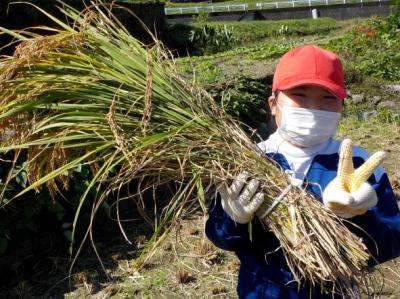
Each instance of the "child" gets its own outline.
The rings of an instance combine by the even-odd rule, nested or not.
[[[298,183],[309,182],[315,184],[307,184],[307,190],[311,192],[327,206],[332,207],[337,199],[344,209],[331,209],[340,217],[344,218],[364,229],[364,233],[349,226],[364,242],[373,256],[370,263],[381,262],[400,256],[400,213],[386,173],[380,166],[356,192],[349,193],[341,189],[336,180],[341,141],[333,140],[343,107],[343,101],[346,96],[343,68],[339,58],[333,53],[312,45],[291,50],[280,59],[275,72],[273,81],[272,94],[268,100],[272,115],[274,115],[278,129],[266,140],[258,144],[260,149],[279,164],[283,170],[289,171]],[[249,174],[245,172],[237,177],[229,188],[222,186],[218,188],[219,196],[209,209],[209,218],[206,224],[206,235],[218,247],[235,252],[241,262],[237,290],[239,298],[334,298],[334,294],[323,295],[316,289],[311,295],[308,283],[300,286],[294,281],[276,237],[262,228],[260,221],[254,215],[263,200],[263,193],[257,192],[258,181],[249,179]],[[369,157],[365,151],[357,147],[353,147],[353,162],[356,169]],[[247,224],[252,221],[252,239],[250,241]]]

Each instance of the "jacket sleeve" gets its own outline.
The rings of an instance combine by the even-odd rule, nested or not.
[[[352,229],[357,235],[361,236],[365,244],[374,258],[371,262],[371,265],[384,262],[397,257],[400,256],[400,215],[399,208],[394,195],[393,191],[386,173],[384,173],[381,177],[378,182],[374,181],[370,181],[376,192],[378,197],[378,202],[376,207],[369,209],[366,214],[352,218],[352,221],[355,225],[361,227],[359,228],[353,227]]]

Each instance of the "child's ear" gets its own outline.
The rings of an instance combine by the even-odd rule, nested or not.
[[[276,114],[277,105],[276,104],[276,99],[274,95],[272,95],[268,98],[268,102],[270,109],[272,117],[273,116],[277,115]]]

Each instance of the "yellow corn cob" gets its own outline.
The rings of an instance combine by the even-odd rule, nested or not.
[[[344,139],[341,145],[339,158],[337,178],[339,187],[348,192],[355,192],[369,177],[382,162],[386,156],[386,152],[380,151],[371,156],[364,164],[355,170],[354,170],[352,158],[352,143],[350,139]],[[362,208],[356,209],[336,203],[329,203],[328,207],[332,210],[338,213],[345,213],[355,215],[353,216],[364,214],[367,209]]]
[[[352,143],[350,139],[344,139],[342,142],[339,155],[338,171],[337,175],[338,179],[338,186],[344,190],[349,192],[350,183],[354,169],[353,170],[352,151]]]
[[[363,183],[369,178],[374,171],[382,162],[385,158],[386,157],[386,153],[382,151],[379,151],[372,155],[365,163],[355,170],[351,176],[350,185],[350,192],[353,192],[357,190],[361,185]]]

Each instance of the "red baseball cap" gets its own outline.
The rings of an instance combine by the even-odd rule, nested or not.
[[[328,90],[338,97],[342,99],[346,98],[346,91],[344,83],[344,73],[342,64],[338,56],[332,52],[312,45],[305,46],[293,49],[283,55],[279,61],[274,74],[272,90],[274,92],[291,88],[302,85],[317,85]]]

